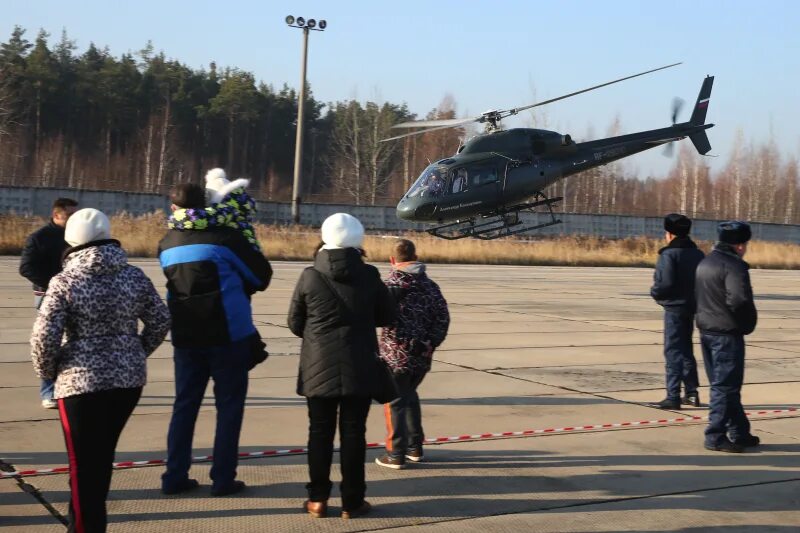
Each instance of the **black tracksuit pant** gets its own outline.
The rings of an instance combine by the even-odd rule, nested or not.
[[[106,499],[110,486],[115,450],[120,435],[140,397],[142,387],[123,389],[114,389],[77,395],[58,399],[60,417],[69,459],[71,497],[69,507],[69,532],[82,533],[105,532],[107,523],[106,508]]]
[[[317,502],[328,500],[332,486],[330,474],[337,421],[337,410],[340,435],[340,454],[342,481],[341,485],[342,509],[348,511],[356,509],[363,504],[366,488],[365,480],[366,432],[366,423],[371,401],[370,397],[337,397],[335,398],[307,398],[309,421],[308,458],[310,481],[307,486],[309,500]]]
[[[417,375],[409,373],[400,373],[393,376],[399,396],[391,402],[384,405],[384,412],[387,429],[386,446],[387,453],[392,457],[404,462],[407,451],[416,451],[421,452],[424,440],[424,432],[422,426],[421,406],[417,390],[426,374]]]

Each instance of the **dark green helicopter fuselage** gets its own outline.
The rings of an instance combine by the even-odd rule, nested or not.
[[[408,220],[426,222],[445,222],[501,214],[525,202],[559,180],[594,167],[607,164],[614,161],[675,140],[690,136],[700,152],[705,154],[710,148],[704,131],[713,124],[696,124],[691,121],[663,128],[576,144],[569,136],[552,131],[536,129],[513,129],[481,135],[469,141],[453,156],[436,162],[427,167],[397,206],[397,217]]]

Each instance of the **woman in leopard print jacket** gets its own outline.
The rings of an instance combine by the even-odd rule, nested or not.
[[[170,326],[169,313],[150,280],[139,268],[129,265],[119,242],[110,239],[108,218],[95,208],[76,211],[67,222],[65,239],[72,247],[66,251],[62,271],[52,279],[35,323],[31,340],[33,365],[40,378],[55,379],[55,392],[69,458],[72,497],[70,503],[70,531],[105,531],[106,523],[105,501],[109,488],[116,444],[123,428],[138,401],[146,381],[146,358],[161,344]],[[138,333],[138,319],[145,323],[142,332]]]

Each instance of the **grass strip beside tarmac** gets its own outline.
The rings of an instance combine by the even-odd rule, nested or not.
[[[653,267],[657,258],[657,252],[664,244],[663,240],[646,237],[633,237],[618,239],[571,235],[552,237],[532,235],[517,238],[513,237],[489,241],[466,239],[451,241],[436,238],[422,232],[408,232],[401,235],[415,241],[421,259],[432,263],[575,266]],[[160,212],[136,217],[123,214],[111,217],[113,237],[120,240],[130,257],[155,257],[158,242],[166,231],[165,218]],[[309,260],[319,241],[319,229],[257,224],[257,235],[268,258],[276,260]],[[746,259],[753,268],[787,269],[800,269],[800,244],[752,241]],[[26,236],[46,222],[42,218],[11,215],[2,215],[0,219],[0,255],[16,255],[20,253]],[[394,239],[390,235],[367,235],[364,245],[370,259],[374,261],[388,261]],[[701,248],[707,253],[713,243],[698,242]]]

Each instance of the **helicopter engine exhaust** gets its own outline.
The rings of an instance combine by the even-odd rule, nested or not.
[[[562,136],[561,145],[564,146],[568,146],[572,144],[573,144],[573,140],[569,134],[565,134],[567,135]]]

